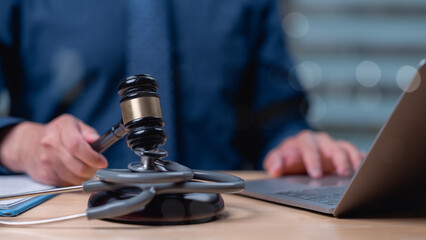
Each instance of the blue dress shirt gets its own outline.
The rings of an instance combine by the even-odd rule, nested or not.
[[[294,68],[285,48],[278,2],[271,0],[196,0],[162,1],[162,5],[152,11],[161,11],[163,19],[156,25],[142,17],[137,17],[135,9],[147,7],[137,3],[146,1],[83,0],[65,1],[50,0],[42,1],[17,1],[1,0],[0,5],[0,90],[9,90],[11,105],[9,115],[0,118],[0,129],[25,120],[46,123],[63,113],[69,113],[89,124],[102,134],[121,119],[117,86],[119,81],[128,74],[151,73],[157,78],[160,88],[159,92],[166,124],[165,129],[171,138],[164,147],[171,152],[168,158],[197,169],[239,169],[252,166],[258,169],[266,153],[284,139],[308,127],[304,117],[306,106],[305,96],[294,74]],[[126,145],[122,139],[104,153],[111,168],[125,168],[128,163],[139,159]],[[142,34],[138,30],[148,24],[162,39]],[[151,57],[143,59],[144,53]]]

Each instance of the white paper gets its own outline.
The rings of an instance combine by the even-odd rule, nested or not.
[[[35,191],[54,188],[53,186],[42,184],[32,180],[29,176],[25,175],[0,175],[0,195],[6,195],[10,194],[23,193],[31,191]],[[0,201],[0,209],[8,209],[23,202],[31,198],[20,198],[18,199],[13,199]]]

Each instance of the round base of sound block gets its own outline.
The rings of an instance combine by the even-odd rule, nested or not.
[[[151,202],[142,208],[129,214],[117,217],[105,219],[104,220],[124,223],[148,225],[166,225],[187,224],[202,223],[214,220],[224,210],[224,202],[220,194],[204,193],[187,193],[185,194],[164,194],[155,196]],[[103,191],[94,193],[90,196],[88,204],[89,208],[94,207],[129,198],[140,192],[140,189],[129,188],[116,191]]]

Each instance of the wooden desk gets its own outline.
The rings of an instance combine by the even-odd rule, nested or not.
[[[62,222],[22,227],[0,227],[1,239],[24,239],[28,240],[41,239],[97,239],[101,240],[110,239],[218,239],[239,239],[243,240],[256,239],[345,239],[426,239],[426,218],[408,218],[400,219],[396,218],[342,219],[337,219],[329,216],[265,202],[236,195],[224,195],[226,210],[224,216],[216,221],[202,224],[171,226],[143,226],[114,223],[98,220],[89,220],[82,218]],[[56,197],[16,218],[1,218],[1,220],[18,221],[25,221],[43,219],[74,214],[82,212],[86,209],[88,194],[68,193]],[[247,180],[266,177],[265,173],[257,172],[233,172]]]

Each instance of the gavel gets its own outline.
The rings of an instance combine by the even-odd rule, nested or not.
[[[89,219],[103,219],[125,223],[140,224],[183,224],[207,222],[213,220],[223,212],[224,203],[220,193],[231,193],[243,191],[245,183],[243,179],[223,173],[198,170],[193,170],[174,161],[161,160],[168,153],[159,146],[164,145],[166,139],[166,135],[163,129],[164,123],[161,110],[157,81],[150,75],[142,74],[128,77],[120,81],[117,94],[121,97],[120,104],[122,115],[121,121],[104,134],[92,144],[93,149],[101,153],[127,134],[127,145],[134,153],[141,157],[141,162],[133,162],[128,165],[128,169],[99,169],[96,174],[99,180],[83,182],[81,186],[76,186],[0,196],[0,198],[6,199],[27,196],[36,196],[78,191],[92,193],[88,202],[88,209],[85,213],[69,216],[63,219],[68,219],[85,216]]]
[[[130,170],[139,172],[156,170],[154,162],[156,159],[160,159],[167,156],[167,152],[158,147],[166,142],[166,135],[163,129],[164,123],[162,114],[159,95],[157,93],[158,87],[157,82],[150,74],[140,74],[127,77],[120,81],[118,88],[118,95],[121,97],[120,104],[122,115],[121,121],[100,137],[96,141],[92,143],[92,148],[101,153],[107,149],[116,142],[121,139],[127,134],[126,142],[129,148],[137,155],[141,157],[141,163],[132,162],[129,166]]]

